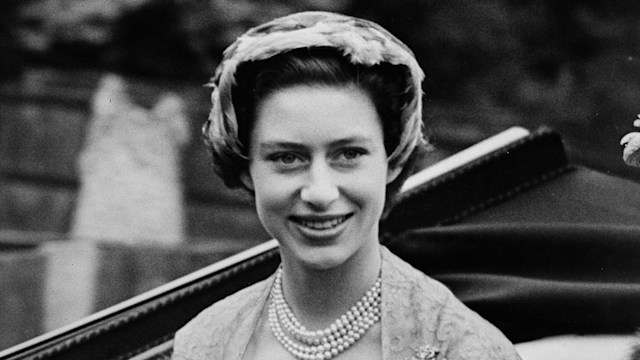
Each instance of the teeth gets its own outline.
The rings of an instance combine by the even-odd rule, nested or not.
[[[323,221],[310,221],[300,220],[299,223],[304,226],[315,230],[323,230],[332,228],[340,224],[346,220],[345,216],[331,220]]]

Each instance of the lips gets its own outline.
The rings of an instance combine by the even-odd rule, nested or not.
[[[307,217],[295,216],[290,219],[299,225],[312,230],[329,230],[337,227],[346,221],[352,215],[350,214],[346,215],[329,217],[315,218],[317,217]]]

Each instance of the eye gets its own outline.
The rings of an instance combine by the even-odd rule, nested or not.
[[[268,157],[268,160],[278,165],[294,165],[302,161],[301,157],[293,153],[287,152],[279,152],[281,153],[276,153]]]
[[[291,154],[282,154],[277,157],[276,160],[284,164],[293,164],[297,159],[297,157],[295,155]]]
[[[358,149],[347,149],[341,153],[344,159],[348,160],[352,160],[357,158],[364,154],[364,153],[362,150]]]
[[[339,151],[336,155],[335,160],[337,164],[347,166],[352,166],[358,163],[359,158],[368,153],[365,149],[359,148],[346,148]]]

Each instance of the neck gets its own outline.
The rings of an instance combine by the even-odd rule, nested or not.
[[[380,273],[381,263],[380,245],[376,242],[374,246],[368,247],[339,266],[331,269],[312,269],[283,258],[283,289],[285,298],[298,318],[307,329],[322,329],[329,325],[353,306],[375,283]]]

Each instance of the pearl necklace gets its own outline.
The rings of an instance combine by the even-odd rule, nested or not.
[[[279,268],[275,275],[275,279],[271,294],[271,299],[268,310],[268,322],[273,333],[276,338],[284,348],[298,359],[303,360],[327,360],[335,357],[349,348],[365,334],[368,329],[380,320],[381,286],[381,278],[379,277],[371,289],[348,311],[325,329],[314,331],[307,330],[297,319],[284,298],[282,288],[282,268]],[[295,339],[290,338],[287,333],[291,334]]]

